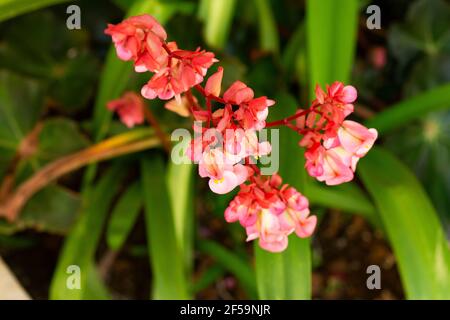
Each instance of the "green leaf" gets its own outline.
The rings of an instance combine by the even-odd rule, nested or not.
[[[0,74],[0,124],[0,146],[6,147],[11,146],[17,147],[22,140],[33,128],[41,114],[43,106],[43,89],[39,82],[25,78],[9,72],[1,71]]]
[[[450,106],[450,83],[427,91],[409,99],[402,101],[379,113],[373,118],[367,121],[366,125],[377,129],[380,134],[382,134],[401,126],[415,119],[421,118],[426,113],[443,109],[448,109]]]
[[[53,185],[43,189],[31,198],[22,211],[17,222],[18,225],[23,225],[28,228],[32,228],[36,230],[60,234],[66,234],[70,230],[74,223],[78,212],[81,206],[80,196],[60,186]]]
[[[256,297],[256,288],[255,277],[254,273],[247,262],[241,258],[231,251],[227,249],[221,245],[215,242],[206,240],[201,240],[198,244],[199,250],[203,251],[215,259],[221,265],[227,270],[236,276],[242,286],[245,290],[248,295],[253,299]]]
[[[9,223],[5,221],[1,221],[0,234],[9,234],[29,228],[32,228],[39,231],[62,235],[67,234],[73,225],[81,205],[80,197],[75,193],[60,186],[54,185],[45,188],[32,197],[26,204],[17,220],[13,223]]]
[[[114,250],[118,250],[122,247],[135,223],[139,213],[143,206],[142,192],[140,182],[136,182],[131,185],[121,197],[115,206],[110,218],[106,234],[107,245]]]
[[[359,214],[363,216],[375,225],[379,225],[379,219],[375,208],[371,201],[367,197],[365,193],[354,183],[347,183],[337,186],[325,186],[319,183],[312,183],[308,185],[308,189],[306,194],[311,204],[318,205],[330,208],[340,209],[346,212]]]
[[[324,85],[336,81],[348,82],[350,77],[350,72],[353,64],[355,49],[358,18],[358,0],[343,0],[339,1],[331,0],[308,0],[306,11],[308,55],[310,71],[310,91],[312,93],[316,84]]]
[[[88,140],[80,131],[76,122],[66,118],[50,118],[44,122],[38,138],[38,148],[34,156],[35,158],[43,163],[50,161],[85,148],[90,144]]]
[[[279,39],[277,27],[275,19],[270,4],[269,0],[254,0],[256,8],[256,13],[258,17],[259,26],[259,30],[260,44],[262,50],[275,53],[278,53],[279,49]]]
[[[141,165],[142,187],[144,202],[147,234],[150,260],[153,276],[153,299],[188,299],[188,281],[186,277],[186,268],[182,252],[178,244],[174,220],[167,187],[165,174],[166,170],[161,156],[157,154],[152,154],[152,156],[147,156],[141,160]]]
[[[264,299],[310,299],[311,295],[311,252],[309,239],[300,239],[293,233],[289,238],[289,244],[287,249],[281,253],[272,253],[261,250],[255,242],[256,272],[259,298]],[[304,160],[303,151],[298,145],[298,135],[294,132],[285,127],[280,129],[279,137],[280,155],[279,172],[284,182],[290,184],[302,193],[305,193],[306,182],[305,184],[306,173],[304,169]],[[293,114],[296,110],[296,101],[292,96],[285,94],[281,94],[274,99],[278,102],[273,108],[270,116],[279,119],[288,114]]]
[[[305,41],[305,25],[302,21],[291,36],[282,53],[281,61],[282,67],[283,65],[284,72],[290,75],[295,72],[298,61],[300,54],[304,51],[306,47],[304,43]]]
[[[401,277],[408,299],[450,299],[450,254],[448,244],[434,208],[422,187],[407,167],[387,151],[380,148],[375,148],[359,163],[359,173],[375,202],[398,262]]]
[[[258,295],[260,299],[283,300],[310,299],[311,295],[311,251],[308,239],[301,239],[292,234],[289,238],[289,246],[283,253],[271,253],[261,249],[255,242],[256,273],[258,288]]]
[[[223,49],[226,43],[230,31],[236,4],[236,0],[202,0],[200,7],[203,11],[201,14],[204,18],[205,27],[204,28],[204,34],[205,40],[209,46],[219,49]]]
[[[3,176],[11,161],[14,157],[19,146],[22,141],[35,126],[42,112],[44,103],[44,89],[41,83],[6,71],[0,71],[0,166],[0,177]],[[36,161],[31,161],[34,167],[37,167]]]
[[[124,163],[118,163],[106,172],[96,185],[84,190],[83,205],[80,215],[73,229],[66,239],[60,254],[55,272],[51,283],[50,294],[50,299],[94,299],[105,298],[102,296],[91,296],[88,289],[90,277],[96,277],[90,273],[94,268],[94,260],[96,251],[106,217],[113,199],[120,186],[121,181],[126,172],[123,168]],[[71,265],[76,265],[80,267],[81,273],[81,286],[80,290],[70,290],[66,285],[66,281],[68,277],[66,270]]]
[[[48,94],[55,107],[71,113],[81,110],[87,106],[87,102],[92,96],[96,83],[99,69],[96,57],[88,50],[89,44],[89,32],[85,29],[74,32],[65,28],[61,27],[62,22],[53,11],[43,10],[15,19],[14,23],[7,23],[2,30],[2,46],[0,46],[0,67],[37,78],[48,87]],[[30,30],[33,30],[33,37],[30,37]],[[28,59],[31,55],[34,59]]]
[[[212,283],[216,281],[218,279],[224,276],[225,272],[225,269],[220,265],[214,265],[205,271],[204,272],[199,279],[193,284],[191,292],[196,293],[206,288]]]
[[[67,0],[0,0],[0,22],[28,12],[30,12],[42,8],[56,4],[67,2]]]
[[[173,216],[175,227],[175,231],[179,247],[184,257],[184,264],[186,267],[186,274],[192,273],[193,251],[194,227],[194,203],[193,168],[192,164],[177,164],[170,162],[168,166],[167,179],[167,185]]]

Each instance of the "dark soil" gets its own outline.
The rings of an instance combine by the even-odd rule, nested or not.
[[[313,299],[400,299],[404,298],[394,256],[391,249],[380,232],[375,230],[361,217],[347,215],[337,212],[329,212],[323,218],[313,244],[314,250]],[[62,237],[32,232],[23,232],[13,238],[21,240],[14,246],[0,246],[0,254],[16,275],[20,282],[34,299],[47,299],[49,285],[62,243]],[[114,299],[147,299],[150,295],[151,275],[149,269],[149,260],[146,253],[145,236],[142,223],[138,223],[130,238],[120,253],[112,254],[102,248],[98,256],[104,267],[105,260],[112,258],[112,263],[106,263],[105,279]],[[196,294],[196,299],[243,299],[248,298],[245,293],[239,286],[238,282],[231,274],[224,272],[219,278]],[[366,272],[367,266],[374,264],[381,267],[381,290],[369,290],[366,285],[366,281],[369,276]],[[203,253],[196,252],[194,278],[198,278],[203,272],[214,264],[214,260]],[[217,218],[212,219],[216,222],[208,225],[220,224]]]

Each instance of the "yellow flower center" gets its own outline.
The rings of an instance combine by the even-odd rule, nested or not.
[[[222,179],[215,179],[214,182],[216,184],[222,183],[224,180],[224,178],[220,178]]]

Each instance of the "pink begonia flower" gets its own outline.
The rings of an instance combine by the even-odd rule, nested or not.
[[[290,226],[281,224],[279,217],[271,213],[267,210],[261,210],[258,216],[258,219],[256,223],[250,226],[246,227],[247,241],[255,240],[259,238],[259,243],[260,247],[268,251],[273,252],[279,252],[283,251],[287,248],[288,244],[288,235],[293,232],[293,228]]]
[[[142,124],[144,121],[144,109],[145,107],[143,99],[140,96],[133,92],[126,92],[121,98],[107,102],[107,108],[112,111],[116,111],[120,117],[121,121],[128,127],[130,128],[137,124]]]
[[[349,166],[350,165],[346,165],[339,155],[332,149],[326,150],[323,156],[323,161],[322,165],[323,171],[322,175],[316,177],[318,181],[324,181],[328,185],[337,185],[342,183],[351,181],[354,176],[353,172]]]
[[[163,27],[150,15],[145,14],[143,15],[131,17],[116,25],[109,24],[105,32],[106,34],[111,35],[119,58],[126,61],[131,59],[136,60],[145,47],[154,55],[158,55],[162,49],[162,42],[168,37]]]
[[[268,107],[273,106],[276,102],[264,96],[258,98],[254,98],[254,91],[241,81],[236,81],[231,85],[229,89],[224,92],[223,99],[229,103],[239,105],[239,109],[235,113],[235,117],[241,124],[244,129],[251,129],[260,130],[265,127],[265,121],[268,115]]]
[[[237,163],[247,157],[252,156],[257,159],[263,156],[268,155],[271,151],[271,146],[269,142],[265,141],[259,143],[258,137],[255,130],[231,129],[225,130],[224,143],[225,149],[227,153],[235,157]]]
[[[340,130],[339,128],[338,134],[339,140],[343,148],[359,157],[363,157],[370,149],[373,145],[378,135],[377,130],[372,128],[368,130],[365,126],[353,121],[347,120],[342,123]]]
[[[157,97],[162,100],[167,100],[179,95],[202,82],[208,68],[217,61],[212,53],[203,51],[190,51],[178,50],[173,53],[184,59],[171,59],[171,65],[162,69],[153,76],[146,85],[143,86],[141,93],[146,99],[153,99]]]
[[[219,67],[217,72],[210,76],[207,81],[205,87],[205,92],[209,95],[217,96],[218,97],[220,96],[222,80],[223,76],[223,68]]]
[[[239,185],[246,181],[248,174],[246,167],[240,164],[236,164],[229,159],[219,148],[210,150],[204,152],[202,158],[199,163],[199,175],[202,177],[210,177],[209,186],[212,191],[219,194],[224,194],[229,192]]]
[[[305,166],[309,174],[318,180],[330,185],[335,185],[347,182],[353,179],[357,163],[369,150],[373,145],[377,137],[377,131],[373,129],[368,129],[359,123],[344,119],[355,110],[353,104],[357,97],[357,90],[351,86],[345,86],[339,82],[335,82],[324,91],[316,85],[316,99],[307,114],[298,118],[296,122],[297,126],[304,134],[303,138],[299,141],[299,145],[307,148],[305,155],[306,161]]]
[[[249,185],[241,185],[241,189],[235,198],[231,201],[229,206],[225,212],[225,218],[227,222],[232,222],[239,221],[242,226],[246,228],[247,237],[247,241],[259,239],[259,245],[264,249],[273,252],[279,252],[284,250],[288,244],[288,236],[294,232],[300,237],[309,237],[313,232],[317,222],[317,217],[309,215],[309,205],[307,199],[292,187],[285,185],[280,188],[282,181],[280,176],[275,174],[270,178],[255,178],[253,183]]]

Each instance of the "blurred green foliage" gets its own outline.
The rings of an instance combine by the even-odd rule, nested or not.
[[[278,101],[269,114],[272,120],[281,118],[308,104],[314,86],[338,80],[355,84],[360,96],[357,115],[379,129],[384,150],[376,150],[360,163],[361,181],[329,189],[306,177],[302,151],[297,145],[298,137],[285,127],[280,132],[280,172],[286,181],[307,195],[314,213],[329,208],[363,216],[388,236],[397,258],[404,287],[408,298],[448,297],[449,264],[445,236],[434,208],[439,212],[445,227],[450,225],[449,115],[450,47],[450,6],[445,0],[416,0],[382,4],[383,31],[366,30],[364,9],[371,1],[342,0],[276,1],[187,0],[77,1],[82,10],[82,30],[69,31],[65,26],[65,4],[35,10],[61,1],[20,1],[0,0],[0,47],[0,176],[5,181],[13,175],[15,187],[48,163],[127,130],[104,106],[127,90],[139,91],[149,74],[135,74],[131,64],[119,60],[103,31],[107,22],[116,23],[126,16],[147,13],[154,15],[165,26],[171,39],[187,50],[200,46],[214,51],[225,70],[223,89],[237,79],[246,82],[259,95],[266,95]],[[311,241],[290,237],[290,248],[282,254],[271,254],[258,249],[250,256],[243,229],[235,224],[224,227],[218,235],[202,231],[214,219],[223,220],[223,212],[235,193],[219,196],[205,192],[204,181],[195,178],[195,166],[178,166],[168,162],[161,150],[131,155],[66,176],[34,195],[13,224],[0,219],[0,234],[9,235],[25,229],[32,229],[66,236],[50,288],[50,299],[110,298],[103,274],[99,273],[99,255],[122,250],[138,222],[144,216],[148,246],[134,246],[135,251],[150,258],[152,298],[189,298],[229,272],[238,280],[247,298],[306,299],[311,297]],[[166,111],[159,100],[147,103],[166,131],[179,127],[190,127],[189,119],[182,119]],[[85,272],[82,281],[82,290],[72,292],[65,287],[66,267],[72,264],[80,265]],[[194,282],[198,253],[214,260]],[[385,63],[380,67],[372,61],[375,48],[385,54]],[[24,148],[24,141],[31,142],[31,148]]]

